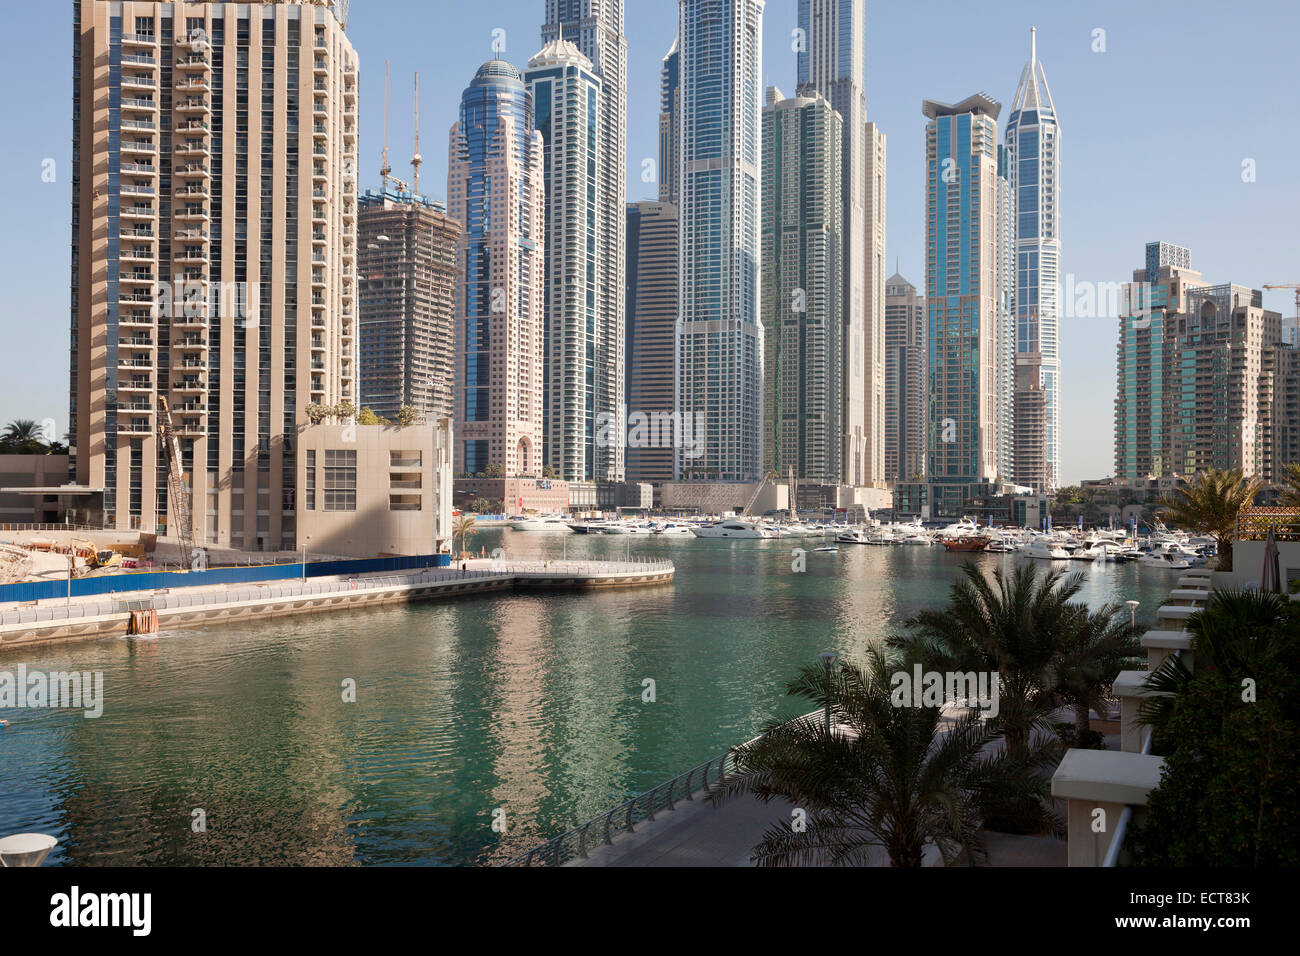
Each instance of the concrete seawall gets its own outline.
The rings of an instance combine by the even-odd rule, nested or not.
[[[671,562],[599,562],[591,561],[516,563],[494,566],[491,562],[475,561],[466,570],[440,569],[404,574],[377,574],[256,584],[226,585],[119,593],[107,598],[103,596],[0,606],[0,654],[6,649],[126,634],[133,611],[157,610],[159,629],[205,626],[220,622],[334,610],[516,590],[590,590],[661,585],[673,582],[675,570]]]

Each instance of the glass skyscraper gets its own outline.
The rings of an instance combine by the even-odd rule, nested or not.
[[[697,454],[676,456],[676,477],[688,480],[752,481],[762,472],[762,431],[763,329],[759,311],[759,220],[760,212],[762,19],[765,0],[681,0],[679,15],[682,156],[680,262],[681,286],[677,331],[677,409],[690,425],[703,420],[705,440]]]
[[[1038,428],[1035,419],[1042,418],[1043,451],[1019,455],[1014,468],[1015,482],[1043,491],[1052,491],[1059,485],[1059,404],[1060,376],[1058,291],[1060,274],[1060,128],[1043,68],[1036,56],[1036,33],[1031,29],[1031,57],[1023,71],[1006,128],[1007,169],[1014,205],[1014,343],[1018,379],[1033,378],[1030,367],[1036,367],[1043,400],[1042,413],[1028,403],[1014,415],[1016,435]]]
[[[544,141],[544,176],[546,188],[544,378],[545,461],[562,480],[587,481],[608,477],[596,469],[608,442],[621,443],[617,403],[604,402],[597,394],[597,372],[615,359],[600,347],[598,302],[604,292],[597,286],[599,158],[601,84],[590,61],[570,41],[551,41],[530,62],[523,78],[532,96],[536,129]]]
[[[974,485],[991,483],[1000,476],[1000,417],[1004,400],[1000,342],[999,215],[1006,208],[998,197],[1003,190],[999,169],[997,118],[1002,106],[979,92],[954,105],[925,100],[922,111],[927,118],[926,270],[927,354],[930,403],[927,476],[931,485],[931,506],[941,513],[960,508]]]
[[[543,137],[533,127],[533,100],[515,67],[499,59],[485,62],[461,97],[460,117],[450,132],[447,210],[463,226],[458,261],[455,385],[455,473],[478,475],[497,465],[509,476],[539,476],[543,459],[543,230],[544,226]]]

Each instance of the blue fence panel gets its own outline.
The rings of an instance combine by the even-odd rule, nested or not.
[[[249,583],[279,580],[299,579],[304,575],[301,563],[268,566],[216,568],[203,571],[181,572],[150,572],[75,579],[71,583],[71,596],[78,597],[133,591],[194,587],[217,584]],[[315,577],[450,567],[450,557],[447,553],[386,558],[309,562],[306,567],[306,577]],[[69,592],[67,580],[19,583],[0,586],[0,604],[55,599],[66,596]]]

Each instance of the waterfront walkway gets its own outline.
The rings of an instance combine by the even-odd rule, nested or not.
[[[504,562],[477,560],[464,562],[464,568],[443,568],[301,579],[289,578],[256,583],[221,584],[60,598],[0,606],[0,648],[124,633],[133,611],[157,611],[159,627],[187,627],[234,619],[314,612],[367,605],[463,596],[476,593],[522,589],[558,589],[579,590],[643,586],[670,583],[676,571],[670,561],[626,562],[574,561]]]

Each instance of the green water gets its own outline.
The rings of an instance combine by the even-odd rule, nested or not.
[[[155,640],[108,639],[0,654],[0,669],[103,671],[105,704],[98,720],[67,710],[0,709],[11,725],[0,732],[0,833],[43,831],[60,839],[51,864],[482,864],[504,859],[745,740],[787,704],[782,687],[795,668],[828,648],[852,659],[919,608],[941,604],[964,558],[938,548],[845,546],[839,553],[808,553],[806,573],[791,572],[793,541],[708,541],[691,538],[562,536],[494,530],[479,532],[471,544],[515,556],[672,557],[678,568],[674,585],[625,591],[494,596],[164,632]],[[1088,602],[1139,599],[1146,620],[1173,584],[1174,573],[1128,565],[1081,565]],[[345,680],[356,681],[356,703],[343,702]],[[205,811],[206,833],[192,830],[195,809]],[[654,680],[655,702],[642,702],[645,679]],[[492,830],[495,810],[504,811],[506,833]],[[986,554],[984,565],[1024,560]]]

